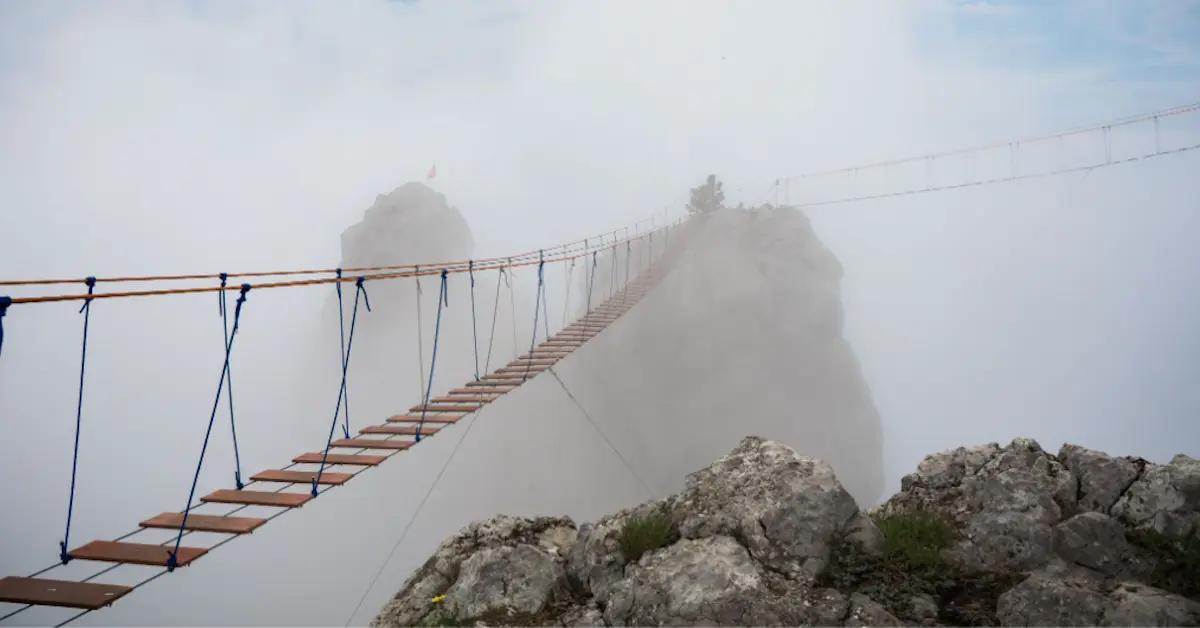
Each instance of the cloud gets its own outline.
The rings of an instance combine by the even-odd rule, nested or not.
[[[723,176],[730,201],[760,201],[778,177],[1054,131],[1195,100],[1194,31],[1185,28],[1194,4],[1079,4],[1044,10],[1039,3],[831,2],[610,1],[601,3],[481,2],[58,2],[0,2],[0,275],[14,277],[204,272],[336,265],[339,235],[376,197],[438,165],[437,185],[470,221],[481,256],[528,249],[625,225],[675,204],[709,172]],[[1022,434],[1159,458],[1195,441],[1196,297],[1195,157],[1179,156],[1073,178],[1019,183],[810,211],[819,234],[844,263],[847,330],[887,425],[888,470],[892,481],[932,450]],[[93,311],[85,417],[86,475],[78,534],[104,538],[183,499],[221,358],[214,302],[198,298],[107,301]],[[0,373],[0,475],[37,479],[0,490],[18,518],[5,518],[0,573],[27,573],[52,560],[65,507],[78,370],[79,314],[67,305],[10,311]],[[282,417],[277,405],[294,396],[281,382],[280,365],[294,363],[326,291],[252,291],[246,315],[237,393],[261,431],[246,440],[252,463],[273,464],[327,420],[325,408]],[[155,586],[187,610],[136,601],[91,621],[168,623],[221,611],[233,623],[253,622],[251,590],[217,609],[171,577]],[[792,202],[887,183],[920,184],[919,168],[789,187]],[[360,591],[321,604],[327,616],[275,613],[280,623],[339,622]],[[368,563],[387,551],[395,536],[385,529],[342,548]],[[976,176],[994,164],[966,159],[938,162],[938,177]],[[1026,147],[1023,164],[1058,160],[1055,143]],[[1107,47],[1120,39],[1148,56],[1115,61]],[[1163,122],[1163,141],[1175,142],[1195,128]],[[414,479],[369,488],[412,497]],[[295,569],[315,569],[295,548],[279,547]],[[380,495],[348,487],[346,500],[375,503]],[[1146,80],[1140,69],[1168,61],[1173,69]],[[1118,151],[1145,139],[1141,131],[1117,137]],[[1067,151],[1104,151],[1093,135]],[[229,481],[223,460],[211,481]]]

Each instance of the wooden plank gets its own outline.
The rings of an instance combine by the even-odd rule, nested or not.
[[[486,402],[471,402],[465,400],[455,403],[448,403],[438,404],[432,403],[414,406],[407,411],[419,415],[424,409],[427,413],[438,412],[462,412],[469,413],[474,412],[486,404]]]
[[[166,545],[106,541],[93,541],[68,552],[73,559],[91,560],[127,564],[158,566],[166,567],[174,542]],[[180,546],[176,553],[176,566],[180,567],[185,566],[207,553],[207,548]]]
[[[189,513],[186,519],[185,529],[194,531],[236,534],[247,534],[266,523],[265,518],[195,514]],[[141,527],[150,528],[179,529],[184,518],[182,513],[165,512],[139,523]]]
[[[250,479],[255,481],[272,482],[301,483],[312,485],[313,479],[317,479],[318,471],[294,470],[285,470],[272,469],[262,471],[254,475]],[[319,474],[318,484],[325,485],[341,485],[353,477],[351,473],[325,471]]]
[[[417,431],[417,426],[413,425],[374,425],[366,427],[360,430],[360,434],[379,434],[402,435],[416,435]],[[422,436],[427,436],[436,433],[440,428],[435,425],[426,425],[421,427],[420,432]]]
[[[466,402],[490,402],[500,397],[502,395],[482,390],[469,390],[456,396],[445,396],[432,398],[430,402],[435,404],[440,403],[448,403],[452,404]]]
[[[518,387],[517,385],[500,384],[498,385],[482,384],[484,385],[468,388],[451,389],[450,394],[478,394],[478,391],[504,393],[508,392]]]
[[[375,449],[402,450],[410,447],[416,442],[405,440],[390,440],[363,438],[351,438],[349,439],[339,439],[332,442],[331,447]]]
[[[225,489],[219,489],[200,499],[205,502],[269,506],[292,508],[301,506],[314,497],[309,493],[274,492]]]
[[[362,466],[374,466],[379,464],[386,460],[386,456],[354,454],[343,454],[330,452],[325,459],[325,464],[355,465]],[[322,458],[324,454],[321,452],[307,453],[293,458],[293,462],[300,463],[311,463],[318,464],[322,463]]]
[[[96,610],[113,603],[134,589],[128,586],[38,578],[31,578],[10,576],[0,579],[0,602]]]
[[[510,367],[517,366],[523,367],[527,365],[542,366],[547,366],[556,364],[559,360],[552,358],[527,358],[525,359],[518,359],[508,363],[506,366]]]
[[[495,376],[489,377],[485,375],[480,381],[468,382],[465,386],[472,387],[482,387],[505,386],[513,388],[519,387],[524,382],[519,378],[515,378],[499,376]]]
[[[465,415],[461,414],[442,414],[428,413],[424,418],[424,423],[447,424],[454,423],[461,419]],[[387,422],[422,422],[422,417],[419,411],[415,414],[394,415],[386,419]]]
[[[551,367],[553,365],[531,365],[527,366],[523,365],[516,365],[512,366],[507,366],[499,368],[495,372],[499,374],[522,374],[526,372],[533,373],[539,373]]]

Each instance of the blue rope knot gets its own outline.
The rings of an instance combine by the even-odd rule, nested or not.
[[[369,297],[364,284],[365,280],[365,276],[358,276],[356,280],[356,291],[361,293],[368,312],[370,312],[371,308],[369,302]]]
[[[95,277],[90,276],[85,279],[85,282],[88,288],[88,298],[85,299],[83,305],[79,311],[79,313],[83,313],[85,309],[87,309],[93,299],[91,296],[94,292],[96,281]]]
[[[12,303],[12,297],[6,296],[0,296],[0,350],[2,350],[4,334],[3,325],[3,319]]]
[[[427,413],[427,407],[430,399],[440,335],[440,324],[443,307],[448,307],[448,270],[443,268],[441,274],[440,291],[436,320],[434,338],[429,375],[423,398],[421,418],[415,431],[415,442],[421,442],[421,434]]]

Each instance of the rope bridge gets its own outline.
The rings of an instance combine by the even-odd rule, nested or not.
[[[557,379],[552,367],[609,326],[645,296],[676,261],[696,223],[680,221],[629,235],[629,229],[509,257],[413,265],[214,274],[0,281],[0,286],[84,285],[87,292],[0,298],[0,353],[4,342],[3,316],[10,307],[61,301],[79,301],[84,320],[72,476],[65,530],[56,563],[31,575],[0,578],[0,601],[26,605],[1,617],[1,621],[38,605],[83,609],[64,623],[112,603],[146,583],[193,562],[234,539],[255,530],[447,428],[547,371]],[[82,416],[90,307],[97,299],[216,292],[224,329],[223,365],[206,433],[184,510],[164,512],[139,522],[137,529],[121,537],[73,546],[70,540]],[[288,465],[255,473],[243,481],[236,429],[230,362],[244,309],[253,290],[333,283],[339,303],[339,330],[342,338],[338,402],[322,449],[296,455]],[[1200,149],[1200,141],[1170,145],[1160,133],[1160,123],[1200,111],[1200,105],[1194,104],[1072,131],[1016,141],[776,179],[767,187],[763,201],[774,199],[774,205],[822,206],[934,192],[1113,167]],[[360,306],[370,311],[367,287],[373,281],[413,278],[418,288],[418,334],[420,330],[420,278],[436,277],[440,286],[427,374],[422,344],[419,348],[421,402],[379,424],[351,431],[346,385]],[[491,339],[481,370],[474,280],[477,272],[499,272],[490,335],[494,341],[501,285],[511,286],[512,270],[521,266],[537,266],[538,281],[529,349],[507,364],[491,371]],[[431,396],[444,308],[449,306],[447,276],[465,272],[470,278],[475,361],[474,379],[439,396]],[[571,263],[566,279],[569,287],[577,260],[585,263],[586,313],[567,325],[551,336],[546,303],[545,264],[557,262]],[[227,399],[234,452],[234,487],[216,490],[196,499],[197,484],[223,393]],[[1094,160],[1038,170],[1027,164],[1032,145],[1089,135],[1102,141],[1103,153]],[[998,172],[980,173],[967,182],[936,184],[933,177],[934,165],[956,156],[986,155],[998,151],[1005,162]],[[885,172],[908,165],[924,170],[923,185],[897,189],[860,189],[860,174],[869,171]],[[151,577],[130,585],[100,583],[95,580],[123,563],[163,567]],[[1143,135],[1147,149],[1137,154],[1118,154],[1113,147],[1113,129],[1149,124]],[[46,574],[76,559],[112,564],[102,571],[76,580],[53,579]],[[96,292],[96,287],[111,283],[169,283],[217,278],[220,284]],[[599,253],[609,253],[608,294],[594,294]],[[157,545],[127,540],[148,529],[172,530],[172,539]],[[211,547],[184,544],[184,538],[197,531],[225,535]],[[205,504],[228,504],[236,508],[222,516],[192,512]],[[841,189],[848,182],[852,193],[842,197],[821,196],[823,179]],[[631,243],[644,242],[649,253],[631,269]],[[277,509],[268,517],[238,515],[243,509],[261,506]],[[353,283],[353,301],[347,322],[343,287]],[[791,203],[791,183],[797,183],[802,202]],[[539,324],[544,330],[544,340],[538,344]]]
[[[156,578],[190,564],[241,535],[251,533],[277,517],[299,507],[483,408],[557,364],[632,308],[667,271],[683,249],[689,227],[683,220],[630,235],[626,230],[508,257],[415,265],[217,274],[220,285],[177,287],[97,293],[97,284],[125,282],[173,282],[211,278],[215,275],[189,275],[0,281],[0,286],[85,284],[87,292],[0,298],[0,317],[13,305],[82,300],[84,320],[74,448],[67,518],[57,563],[30,575],[0,578],[0,601],[25,605],[1,618],[6,619],[38,605],[83,609],[63,624],[110,604]],[[184,509],[164,512],[141,521],[136,530],[111,540],[95,540],[73,547],[70,538],[79,455],[90,307],[98,299],[156,296],[216,291],[224,329],[223,364],[207,428]],[[339,303],[339,329],[342,339],[338,401],[323,449],[297,454],[288,465],[253,473],[244,483],[238,449],[230,361],[251,290],[333,283]],[[427,378],[423,371],[421,402],[379,423],[351,432],[347,394],[347,374],[352,355],[360,305],[370,312],[367,284],[372,281],[411,278],[419,283],[420,277],[437,277],[440,285]],[[491,340],[481,372],[475,297],[475,274],[488,271],[499,272],[490,335],[494,339],[501,284],[511,285],[513,268],[536,265],[538,281],[529,349],[505,365],[490,371]],[[475,378],[439,396],[432,395],[444,309],[449,306],[448,275],[465,272],[470,278],[473,337],[475,341]],[[581,317],[564,326],[551,335],[546,295],[545,264],[569,262],[567,299],[569,308],[571,279],[577,260],[587,265],[584,283],[587,293]],[[234,485],[196,497],[198,482],[223,393],[227,399],[235,460]],[[163,567],[156,574],[131,585],[101,583],[94,580],[123,564]],[[46,574],[76,559],[110,563],[111,567],[76,580],[54,579]],[[149,529],[171,529],[173,538],[163,543],[137,543],[128,539]],[[608,295],[594,294],[601,252],[609,257]],[[211,547],[185,544],[185,537],[196,531],[225,535]],[[203,503],[236,506],[232,511],[218,515],[191,512]],[[276,508],[271,516],[251,517],[237,514],[248,507]],[[348,325],[345,316],[343,284],[354,284]],[[257,284],[229,282],[253,278],[277,278]],[[639,243],[637,264],[632,263],[634,242]],[[3,348],[3,322],[0,318],[0,352]]]

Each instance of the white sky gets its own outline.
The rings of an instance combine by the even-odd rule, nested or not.
[[[466,215],[482,256],[529,249],[629,224],[673,204],[712,171],[723,177],[730,200],[759,201],[777,177],[1046,133],[1200,100],[1200,2],[1064,3],[1035,30],[1036,5],[926,0],[907,2],[517,2],[120,1],[101,3],[42,0],[0,3],[0,278],[223,271],[336,266],[339,235],[376,197],[438,165],[437,187]],[[1024,435],[1055,448],[1064,441],[1157,460],[1200,451],[1200,336],[1198,151],[1095,172],[809,210],[821,237],[843,262],[847,330],[885,423],[890,486],[932,450]],[[53,561],[61,532],[74,414],[80,316],[68,306],[13,306],[0,359],[0,501],[16,505],[0,521],[0,574],[26,573]],[[216,306],[206,298],[164,305],[141,300],[96,308],[86,420],[94,430],[150,410],[163,428],[94,455],[89,491],[116,491],[143,471],[118,448],[178,438],[192,451],[218,366],[184,339],[193,324],[211,326]],[[1022,165],[1104,156],[1094,134],[1064,148],[1049,143],[1023,148]],[[252,307],[295,322],[323,296],[268,298],[252,292]],[[872,188],[866,178],[856,187],[828,181],[788,188],[795,203]],[[1162,124],[1164,144],[1200,142],[1195,115]],[[1122,134],[1113,149],[1126,156],[1145,148],[1149,126]],[[961,161],[944,163],[946,181],[1005,166]],[[878,175],[901,188],[925,184],[919,170]],[[113,494],[131,512],[170,510]],[[266,333],[282,343],[293,327],[277,323]],[[185,397],[172,381],[200,381]],[[246,377],[269,387],[270,368]],[[106,396],[106,386],[138,382]],[[169,427],[187,418],[186,434]]]

